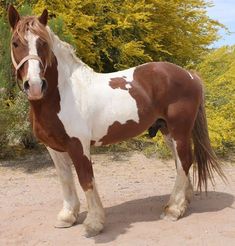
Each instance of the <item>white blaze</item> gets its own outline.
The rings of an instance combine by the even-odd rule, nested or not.
[[[28,61],[28,71],[26,79],[30,81],[29,82],[30,85],[35,84],[41,84],[40,71],[40,64],[38,60],[30,59]],[[38,54],[36,44],[38,37],[39,36],[35,35],[28,31],[27,35],[26,36],[27,42],[28,40],[29,55],[34,55],[38,56]]]

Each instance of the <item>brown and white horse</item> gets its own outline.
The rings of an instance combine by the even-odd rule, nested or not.
[[[155,136],[159,129],[165,137],[167,143],[171,149],[175,158],[177,173],[176,181],[169,201],[165,207],[162,218],[177,219],[184,214],[193,193],[193,189],[189,177],[189,170],[194,160],[198,167],[199,187],[203,185],[207,186],[207,178],[213,178],[212,171],[216,171],[222,177],[223,173],[212,151],[209,140],[203,100],[203,87],[200,79],[195,73],[191,73],[180,67],[166,62],[152,62],[122,71],[107,74],[97,73],[78,59],[70,45],[60,40],[50,29],[47,25],[48,12],[45,10],[40,17],[20,17],[14,7],[10,6],[8,11],[10,24],[12,28],[11,55],[18,79],[22,81],[22,85],[30,104],[32,125],[34,133],[46,146],[55,164],[62,185],[64,200],[63,207],[57,218],[57,227],[69,227],[77,222],[80,206],[74,183],[70,163],[71,159],[76,170],[81,186],[85,193],[88,205],[88,213],[84,223],[88,235],[95,235],[103,230],[105,218],[104,210],[96,188],[90,154],[90,145],[98,146],[110,144],[130,138],[139,134],[148,129],[151,136]],[[194,144],[194,154],[192,154],[191,138]]]

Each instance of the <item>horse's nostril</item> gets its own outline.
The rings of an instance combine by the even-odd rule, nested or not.
[[[47,88],[47,81],[44,79],[42,79],[42,89],[41,87],[42,92],[46,90]]]
[[[29,89],[30,85],[29,86],[29,81],[28,80],[24,82],[23,86],[25,91],[27,91]]]

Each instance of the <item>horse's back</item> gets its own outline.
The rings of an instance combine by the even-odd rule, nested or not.
[[[140,83],[144,85],[157,94],[155,96],[164,96],[165,100],[167,96],[173,100],[177,97],[185,96],[193,94],[196,96],[202,91],[202,85],[199,77],[195,74],[186,70],[181,67],[171,63],[167,62],[151,62],[139,66],[135,69],[133,77]]]

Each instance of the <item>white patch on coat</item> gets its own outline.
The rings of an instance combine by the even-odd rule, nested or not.
[[[128,90],[124,90],[120,88],[113,89],[109,84],[112,78],[122,77],[125,76],[125,81],[133,81],[133,74],[135,67],[130,69],[126,70],[115,73],[107,74],[95,74],[95,80],[91,87],[89,100],[91,104],[90,105],[92,109],[92,114],[90,119],[92,123],[92,140],[95,140],[97,146],[99,144],[99,140],[103,138],[106,134],[107,136],[108,129],[113,123],[117,121],[121,124],[125,124],[128,120],[132,120],[137,123],[139,123],[138,108],[135,99],[130,95]]]
[[[194,79],[193,75],[188,71],[187,72],[192,80],[193,79]]]
[[[127,89],[131,89],[132,87],[130,83],[129,83],[125,85],[126,90]]]
[[[40,64],[38,60],[30,59],[28,61],[28,72],[26,78],[29,82],[29,85],[36,84],[41,84],[42,82],[40,76]],[[29,55],[34,55],[38,56],[38,54],[36,44],[38,37],[38,36],[33,34],[29,31],[28,31],[25,38],[26,38],[27,42],[28,40]]]
[[[172,194],[173,201],[174,200],[176,199],[175,197],[177,196],[177,201],[179,198],[179,194],[182,194],[182,199],[185,199],[185,196],[186,186],[188,186],[188,176],[186,175],[179,157],[177,150],[177,145],[176,141],[172,139],[172,142],[173,150],[175,154],[177,170],[177,175],[175,185]]]
[[[57,115],[63,124],[67,134],[71,137],[76,137],[81,141],[85,155],[89,156],[89,150],[90,140],[96,141],[96,145],[99,145],[98,141],[107,134],[109,126],[110,126],[116,121],[117,121],[124,125],[129,119],[139,123],[138,109],[136,103],[127,90],[111,88],[109,84],[111,78],[122,77],[129,82],[133,81],[133,73],[136,68],[133,68],[113,73],[102,74],[94,72],[93,70],[83,63],[75,56],[73,51],[69,45],[59,40],[58,37],[51,32],[50,34],[53,41],[53,51],[57,59],[58,65],[58,87],[61,99],[60,102],[60,111]]]

